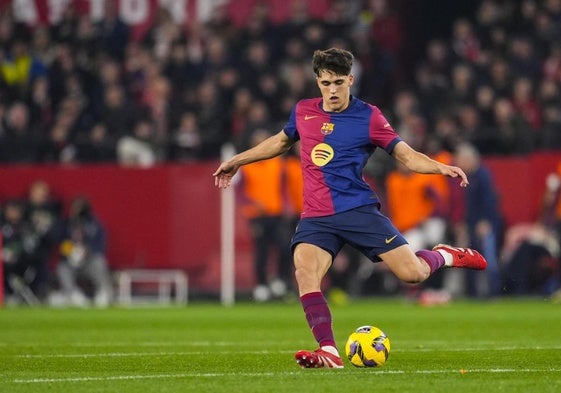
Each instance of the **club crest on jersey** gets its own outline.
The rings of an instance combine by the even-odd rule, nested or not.
[[[332,160],[334,156],[334,152],[333,148],[329,145],[325,143],[319,143],[312,149],[311,154],[311,159],[314,164],[319,167],[323,167]]]
[[[323,135],[327,135],[331,134],[334,130],[334,123],[324,122],[321,128],[321,132]]]

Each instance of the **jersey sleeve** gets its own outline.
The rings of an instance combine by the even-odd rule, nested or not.
[[[371,143],[384,149],[389,154],[391,154],[396,144],[402,140],[381,112],[377,107],[372,107],[372,112],[370,122],[369,135]]]
[[[283,129],[286,134],[294,141],[298,141],[300,139],[296,124],[296,110],[297,106],[296,104],[292,110],[292,111],[288,121],[285,125]]]

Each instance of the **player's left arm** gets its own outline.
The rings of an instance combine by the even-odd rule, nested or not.
[[[392,156],[398,161],[414,172],[428,174],[441,174],[455,178],[460,177],[460,187],[466,187],[469,183],[466,175],[462,169],[458,167],[444,164],[432,159],[426,155],[417,151],[409,146],[406,142],[400,141],[395,146],[392,152]]]

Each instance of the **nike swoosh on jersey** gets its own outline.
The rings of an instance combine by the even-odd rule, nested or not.
[[[306,120],[306,121],[311,119],[319,117],[316,115],[305,115],[304,120]]]
[[[397,234],[395,235],[394,236],[390,238],[386,238],[385,241],[386,244],[390,244],[397,236]]]
[[[386,123],[382,126],[385,128],[390,127],[390,124],[388,123]]]

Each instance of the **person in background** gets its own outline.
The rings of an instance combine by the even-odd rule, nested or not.
[[[146,168],[155,165],[158,161],[158,147],[155,138],[155,132],[154,125],[150,120],[140,119],[136,124],[130,135],[125,135],[118,139],[116,146],[117,161],[121,166],[130,167],[139,167]]]
[[[83,137],[78,139],[76,147],[77,150],[76,155],[78,161],[85,163],[99,163],[114,162],[116,158],[115,142],[108,132],[105,124],[100,122],[93,125]]]
[[[34,262],[36,273],[35,279],[31,284],[31,288],[41,301],[45,301],[48,295],[51,276],[49,267],[49,263],[55,247],[60,228],[62,211],[60,202],[53,197],[50,186],[45,180],[36,180],[29,187],[25,208],[25,219],[29,224],[35,239],[35,247],[30,255]]]
[[[7,303],[11,303],[18,304],[22,302],[32,305],[38,305],[40,301],[30,287],[36,281],[37,275],[37,261],[33,259],[33,255],[38,243],[32,229],[29,224],[25,219],[25,212],[24,203],[19,200],[13,199],[6,202],[3,208],[1,231],[3,244],[1,258],[3,271],[4,287]]]
[[[446,222],[442,215],[446,195],[443,195],[434,183],[432,177],[413,172],[399,162],[396,170],[389,174],[386,180],[386,190],[389,215],[396,226],[403,234],[413,249],[420,249],[425,248],[429,245],[443,242],[445,238]]]
[[[92,286],[93,292],[91,297],[95,306],[104,307],[110,304],[112,297],[112,287],[108,264],[105,254],[106,248],[106,232],[102,225],[95,215],[88,199],[82,196],[78,196],[71,201],[68,216],[64,224],[62,241],[60,245],[60,258],[57,268],[57,274],[65,303],[77,306],[86,306],[90,304],[90,297],[79,283],[86,282]]]
[[[469,240],[470,246],[480,250],[487,261],[486,283],[478,282],[478,276],[472,272],[468,273],[467,287],[468,296],[499,296],[501,282],[498,261],[499,241],[502,229],[502,220],[498,203],[498,197],[490,170],[482,163],[480,155],[473,145],[465,143],[458,146],[455,152],[456,164],[463,168],[468,176],[470,187],[465,189],[465,205],[464,220]]]
[[[267,161],[257,162],[242,168],[240,188],[243,207],[243,213],[250,223],[254,246],[254,264],[256,284],[253,293],[254,300],[260,302],[270,300],[272,296],[281,297],[286,294],[288,285],[291,280],[290,273],[291,262],[289,252],[289,233],[283,213],[284,207],[283,189],[284,175],[284,163],[282,158],[277,157]],[[267,139],[270,135],[264,130],[257,129],[250,138],[251,145],[255,146]],[[274,269],[269,269],[272,248],[276,262]],[[273,270],[274,278],[269,280],[269,270]]]
[[[447,189],[440,187],[439,181],[445,179],[414,172],[399,162],[396,169],[386,177],[386,193],[388,214],[398,230],[402,233],[412,249],[417,250],[428,248],[435,244],[443,243],[446,239],[447,222],[444,214],[447,204]],[[408,293],[413,296],[419,295],[419,301],[426,302],[433,302],[429,299],[436,291],[427,289],[428,286],[439,290],[441,286],[441,274],[435,274],[423,284],[423,290],[419,287],[408,287]],[[385,281],[391,280],[390,276],[384,276]]]
[[[198,126],[196,113],[190,112],[183,112],[180,118],[178,127],[173,132],[170,138],[167,149],[167,156],[170,161],[180,162],[195,161],[199,159],[202,153],[201,133]]]

